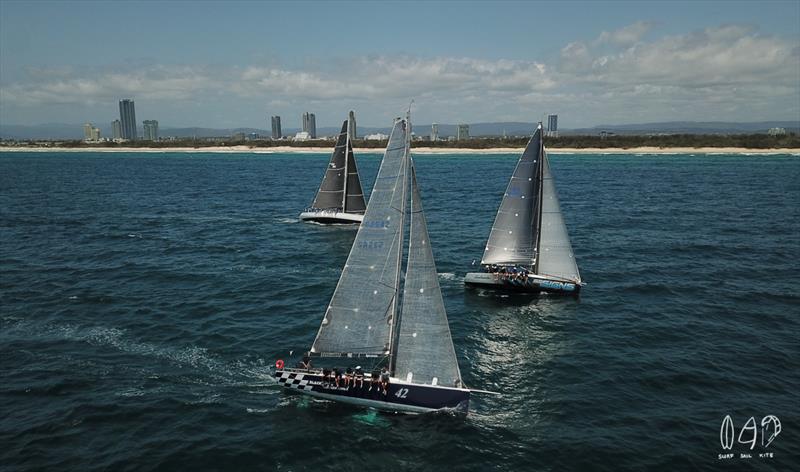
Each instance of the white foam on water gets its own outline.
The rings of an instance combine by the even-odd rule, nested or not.
[[[438,273],[439,278],[443,280],[449,280],[447,281],[453,280],[456,278],[455,274],[451,272],[447,272],[449,273]]]

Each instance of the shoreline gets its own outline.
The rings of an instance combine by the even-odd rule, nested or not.
[[[331,154],[331,148],[313,147],[306,148],[283,146],[264,148],[242,146],[213,146],[196,148],[192,147],[154,148],[125,147],[119,148],[84,147],[76,148],[54,147],[28,147],[24,146],[8,147],[0,147],[0,153],[7,152],[96,152],[117,153],[121,152],[140,153],[239,153],[265,154],[286,153],[309,154]],[[702,147],[698,148],[678,147],[665,148],[655,147],[637,147],[635,148],[551,148],[546,150],[551,154],[671,154],[751,154],[762,155],[779,154],[800,155],[800,148],[781,148],[759,149],[728,147]],[[419,147],[411,149],[414,154],[521,154],[525,148],[490,148],[482,149],[460,148],[440,148]],[[353,148],[356,154],[383,154],[384,148]]]

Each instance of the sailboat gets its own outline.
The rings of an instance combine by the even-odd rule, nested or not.
[[[583,285],[560,208],[555,186],[543,140],[542,124],[540,123],[518,162],[505,193],[489,236],[481,262],[481,272],[466,273],[464,282],[468,286],[527,292],[549,292],[569,294],[577,294]]]
[[[366,205],[353,152],[349,129],[349,120],[345,120],[343,124],[323,179],[311,207],[304,210],[298,217],[302,220],[325,224],[354,224],[362,221]]]
[[[395,121],[364,217],[315,339],[300,368],[286,368],[281,360],[276,361],[275,378],[284,388],[319,398],[395,412],[420,413],[441,410],[467,411],[471,390],[463,385],[447,319],[410,152],[410,121],[408,115]],[[410,226],[404,280],[401,276],[406,220]],[[341,366],[343,362],[347,369],[310,367],[310,360]]]

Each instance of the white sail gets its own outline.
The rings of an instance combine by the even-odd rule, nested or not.
[[[408,147],[406,121],[398,120],[395,124],[377,176],[365,214],[338,283],[310,352],[315,355],[326,356],[381,356],[389,354],[394,318],[397,308],[400,267],[403,242],[403,226],[407,195]]]
[[[422,206],[412,161],[412,193],[408,258],[403,296],[402,311],[399,321],[396,351],[394,363],[394,376],[407,381],[411,375],[410,382],[431,384],[435,378],[438,385],[449,386],[461,386],[461,378],[447,318]]]
[[[536,274],[580,283],[581,279],[566,227],[560,208],[554,180],[551,174],[549,160],[545,152],[544,155],[542,185],[542,208],[539,250],[539,258]]]

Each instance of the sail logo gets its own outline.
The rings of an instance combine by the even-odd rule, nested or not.
[[[759,426],[755,418],[751,416],[740,429],[738,436],[736,427],[731,416],[727,414],[722,421],[719,434],[720,444],[723,450],[731,452],[736,444],[749,445],[746,452],[740,452],[738,455],[732,452],[718,453],[718,460],[724,460],[737,458],[742,459],[752,459],[756,445],[760,442],[761,447],[766,450],[757,454],[758,458],[773,458],[775,453],[766,451],[781,432],[782,428],[780,420],[775,415],[768,415],[762,418]]]
[[[365,249],[381,249],[385,246],[383,241],[373,241],[367,240],[365,241],[360,241],[359,243],[359,247]]]
[[[565,283],[546,280],[542,280],[544,281],[539,282],[540,287],[558,290],[570,291],[574,291],[576,285],[569,283]]]
[[[522,190],[518,185],[514,185],[509,188],[507,195],[510,197],[520,197],[522,194]]]
[[[385,220],[373,220],[371,221],[366,221],[362,223],[362,226],[366,228],[375,228],[380,229],[385,228],[389,226],[389,222]]]

